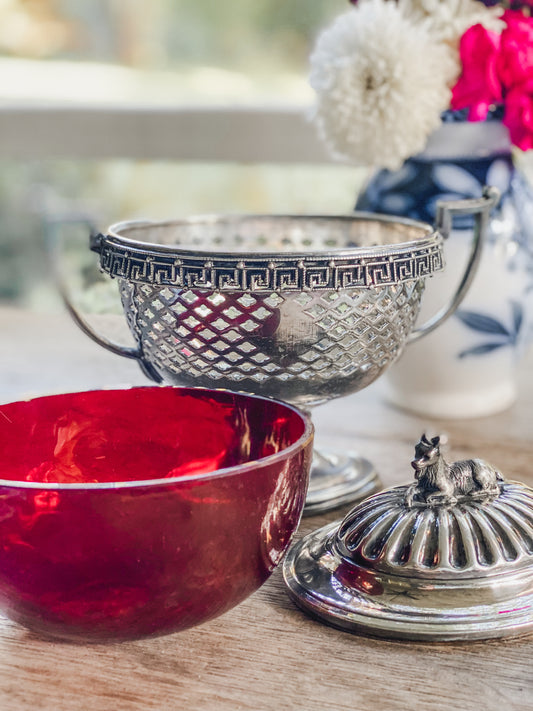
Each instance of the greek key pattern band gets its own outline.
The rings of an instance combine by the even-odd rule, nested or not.
[[[304,291],[349,289],[390,285],[421,279],[443,268],[442,246],[440,240],[434,238],[431,244],[425,243],[415,248],[388,248],[387,254],[374,256],[315,254],[308,256],[279,254],[271,258],[255,254],[198,256],[178,250],[171,252],[140,249],[113,242],[101,234],[92,239],[92,249],[100,254],[100,263],[102,270],[112,276],[133,282],[229,292],[240,291]]]

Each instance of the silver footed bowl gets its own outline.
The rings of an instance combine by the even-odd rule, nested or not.
[[[366,218],[251,217],[247,218],[208,218],[160,224],[122,224],[111,228],[109,235],[94,241],[104,271],[118,279],[127,321],[142,351],[142,357],[163,381],[178,384],[207,384],[271,395],[306,409],[368,386],[399,356],[418,316],[425,277],[442,268],[441,238],[433,229],[413,224]]]
[[[168,222],[123,222],[91,238],[91,248],[99,254],[101,270],[118,280],[125,315],[137,346],[128,349],[97,335],[69,302],[71,313],[86,333],[113,352],[138,360],[145,373],[154,380],[182,385],[224,388],[272,396],[306,409],[359,390],[373,382],[399,356],[408,340],[432,329],[454,309],[468,285],[464,278],[450,305],[427,325],[414,331],[426,277],[443,268],[442,231],[420,222],[361,213],[340,217],[310,216],[207,216]],[[335,454],[317,455],[306,512],[321,510],[365,496],[377,488],[377,476],[366,460],[355,457],[342,458]],[[475,201],[479,214],[495,201],[493,195]],[[480,239],[474,244],[470,268],[478,258]]]

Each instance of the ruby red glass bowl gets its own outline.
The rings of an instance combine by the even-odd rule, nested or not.
[[[195,625],[221,614],[247,597],[267,579],[287,548],[300,519],[307,487],[313,432],[309,419],[288,405],[260,397],[215,390],[152,387],[58,395],[0,406],[0,609],[10,618],[40,634],[77,640],[112,641],[169,633]]]

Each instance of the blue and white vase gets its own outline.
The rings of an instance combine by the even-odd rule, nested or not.
[[[357,209],[409,217],[434,223],[437,201],[479,197],[484,184],[497,186],[502,194],[501,203],[491,217],[488,240],[476,278],[466,298],[456,313],[436,331],[407,348],[397,364],[389,369],[385,378],[389,399],[396,405],[423,415],[455,418],[487,415],[507,408],[517,398],[516,366],[533,332],[533,192],[522,173],[515,166],[507,130],[498,120],[481,123],[446,121],[432,137],[423,153],[409,160],[396,172],[383,170],[374,175],[357,201]],[[466,217],[457,222],[446,246],[446,270],[428,283],[421,320],[436,311],[446,302],[460,278],[469,251],[472,226],[471,218]]]

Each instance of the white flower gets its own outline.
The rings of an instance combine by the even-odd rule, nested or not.
[[[418,26],[406,17],[396,3],[383,0],[366,0],[336,19],[331,27],[320,35],[311,58],[311,83],[317,94],[315,119],[319,132],[335,157],[395,169],[408,157],[423,150],[429,134],[440,125],[440,114],[448,107],[450,99],[449,86],[459,75],[459,66],[448,46],[435,41],[424,24]]]
[[[416,22],[426,21],[429,29],[434,35],[436,40],[447,41],[457,45],[462,34],[471,26],[481,23],[486,29],[501,33],[505,24],[499,19],[504,9],[498,6],[488,8],[476,0],[400,0],[402,11],[406,16]]]

